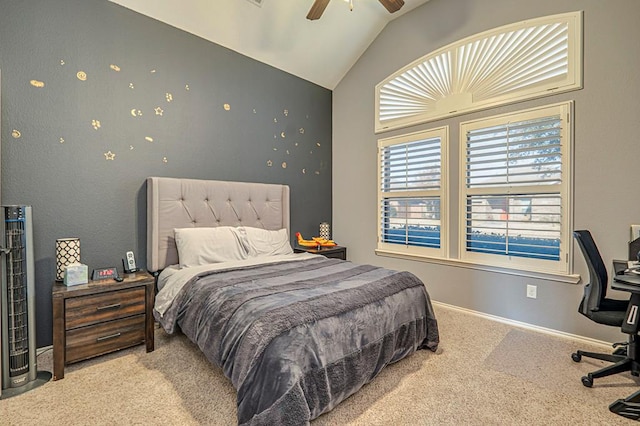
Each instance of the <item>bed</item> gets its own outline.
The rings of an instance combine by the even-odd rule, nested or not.
[[[182,332],[200,348],[209,361],[220,367],[237,391],[238,425],[302,425],[328,411],[369,382],[386,366],[402,359],[420,349],[436,350],[439,340],[437,322],[424,284],[412,274],[305,253],[292,253],[290,242],[289,189],[286,185],[149,177],[147,183],[147,268],[158,275],[158,288],[154,310],[154,317],[168,333]]]

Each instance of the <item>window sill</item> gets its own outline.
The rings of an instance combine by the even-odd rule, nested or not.
[[[576,284],[580,282],[580,275],[576,274],[566,274],[550,272],[529,271],[525,270],[486,265],[462,261],[457,259],[453,259],[435,258],[396,252],[385,250],[376,249],[375,253],[380,256],[397,258],[401,259],[418,261],[443,265],[461,267],[478,270],[503,274],[561,282]]]

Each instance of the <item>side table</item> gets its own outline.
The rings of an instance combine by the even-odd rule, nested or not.
[[[53,310],[53,380],[64,379],[64,367],[69,364],[146,342],[146,352],[154,351],[154,322],[153,313],[155,278],[146,272],[124,274],[124,279],[121,283],[110,279],[91,281],[87,284],[77,285],[68,287],[60,283],[55,283],[52,290]]]

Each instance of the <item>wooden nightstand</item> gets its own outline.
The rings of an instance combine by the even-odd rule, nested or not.
[[[108,353],[139,344],[146,343],[147,352],[154,351],[154,320],[152,312],[154,301],[154,278],[145,271],[132,274],[125,274],[122,283],[113,280],[91,281],[87,284],[68,287],[56,282],[52,288],[53,310],[53,361],[54,365],[53,380],[63,379],[65,365]]]
[[[346,260],[347,256],[347,248],[342,246],[326,247],[318,249],[310,247],[296,246],[294,248],[294,252],[297,253],[307,252],[308,253],[319,254],[329,258],[336,258]]]

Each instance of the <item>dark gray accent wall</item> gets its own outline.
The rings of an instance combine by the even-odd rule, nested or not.
[[[134,250],[139,264],[144,267],[146,254],[146,176],[163,176],[290,184],[292,231],[316,236],[319,222],[331,220],[332,92],[326,89],[104,0],[1,0],[0,5],[0,68],[2,72],[2,150],[1,177],[2,203],[33,205],[36,267],[37,346],[51,344],[51,287],[55,277],[55,239],[75,236],[81,240],[81,261],[92,268],[120,265],[126,250]]]

